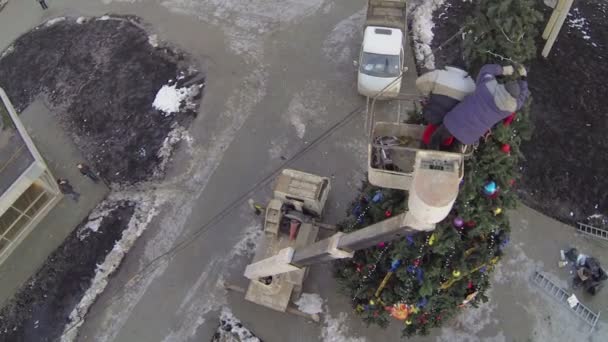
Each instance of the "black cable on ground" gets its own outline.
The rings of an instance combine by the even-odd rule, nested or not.
[[[270,173],[262,179],[254,184],[250,189],[240,195],[223,209],[190,235],[173,246],[167,251],[152,259],[127,280],[126,284],[131,285],[140,277],[146,276],[156,269],[156,264],[163,259],[172,257],[195,241],[201,236],[210,230],[225,217],[250,197],[253,193],[269,183],[283,170],[319,144],[324,141],[336,131],[344,126],[354,119],[365,106],[359,106],[350,112],[344,117],[324,131],[323,133],[282,163]],[[123,287],[111,294],[109,299],[97,312],[101,313],[112,304],[123,297],[127,293],[127,289]],[[69,327],[65,328],[62,335],[76,328],[85,319],[72,323]],[[97,315],[87,313],[85,317],[94,317]]]

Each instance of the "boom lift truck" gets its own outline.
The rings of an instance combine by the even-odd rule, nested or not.
[[[267,205],[264,221],[264,234],[251,264],[246,267],[244,274],[250,281],[247,290],[228,285],[227,288],[244,292],[246,300],[278,311],[306,315],[290,306],[290,302],[295,302],[300,296],[308,266],[333,260],[353,257],[355,251],[361,250],[415,233],[433,231],[436,224],[444,219],[450,212],[458,194],[459,186],[464,174],[464,161],[472,152],[471,146],[466,146],[461,150],[454,152],[439,151],[423,149],[420,143],[424,126],[401,123],[399,105],[395,121],[377,121],[374,113],[376,101],[387,97],[384,93],[402,80],[402,74],[368,101],[367,112],[368,158],[368,179],[371,184],[381,187],[408,191],[408,211],[351,233],[336,232],[328,238],[316,241],[319,229],[335,227],[320,222],[331,186],[329,178],[289,169],[283,170],[276,181],[272,198]],[[398,94],[395,98],[399,101],[413,101],[412,95]]]
[[[373,247],[379,243],[398,239],[410,234],[433,231],[436,223],[442,221],[450,212],[458,194],[459,184],[463,177],[465,154],[421,149],[419,145],[423,127],[396,122],[376,122],[371,112],[368,151],[368,175],[370,183],[382,187],[409,191],[408,202],[408,211],[351,233],[337,232],[328,238],[316,241],[319,229],[332,227],[319,222],[332,185],[329,178],[289,169],[283,170],[276,182],[272,198],[267,205],[264,220],[264,235],[251,264],[247,266],[244,274],[250,281],[247,290],[243,289],[246,300],[278,311],[302,314],[290,306],[290,302],[298,300],[308,266],[338,259],[351,258],[355,251]],[[391,145],[378,141],[378,137],[393,137],[397,143]],[[378,155],[388,156],[393,167],[387,168],[386,160],[378,162]]]

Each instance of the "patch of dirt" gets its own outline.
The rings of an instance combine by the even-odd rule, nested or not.
[[[524,203],[556,219],[571,224],[577,221],[588,221],[591,215],[608,213],[608,122],[608,84],[608,5],[601,2],[581,1],[576,2],[548,59],[539,56],[545,41],[538,41],[539,58],[529,65],[529,84],[533,95],[532,118],[535,128],[532,140],[523,144],[522,149],[526,159],[521,165],[523,177],[519,187],[519,194]],[[435,15],[434,48],[457,32],[470,10],[470,3],[457,0],[448,1]],[[438,67],[448,64],[462,65],[462,52],[458,40],[435,54]],[[550,14],[550,8],[543,6],[547,21]]]
[[[148,35],[134,17],[112,17],[105,21],[94,17],[82,22],[71,18],[49,25],[43,24],[18,38],[0,60],[0,84],[7,92],[17,111],[22,111],[38,96],[44,96],[61,123],[72,136],[82,153],[108,182],[133,183],[148,179],[152,176],[160,160],[158,152],[167,134],[178,124],[187,127],[198,110],[198,102],[193,106],[182,106],[182,113],[166,115],[152,106],[157,93],[163,85],[177,83],[177,87],[195,85],[201,90],[205,77],[193,68],[185,55],[170,48],[156,47],[150,45]],[[200,90],[194,100],[200,99]]]
[[[0,311],[0,341],[54,341],[61,336],[69,315],[89,286],[91,281],[95,274],[96,266],[104,261],[106,255],[114,246],[115,242],[121,238],[122,232],[127,226],[133,213],[134,203],[124,202],[118,204],[109,215],[103,218],[97,231],[87,235],[82,241],[79,232],[86,221],[73,231],[60,247],[52,253],[40,269]]]
[[[39,96],[44,97],[51,110],[88,161],[108,182],[129,185],[156,177],[162,177],[162,172],[158,172],[166,162],[167,147],[163,145],[170,132],[178,126],[187,127],[198,111],[205,76],[195,69],[185,55],[171,48],[151,46],[147,33],[135,17],[105,17],[100,18],[53,20],[36,28],[17,39],[0,57],[0,84],[6,91],[17,110],[22,111]],[[134,211],[136,203],[123,200],[101,222],[98,230],[84,237],[78,234],[85,222],[75,229],[58,249],[51,254],[44,264],[0,311],[0,341],[54,341],[60,337],[70,314],[90,285],[98,267],[122,235]],[[175,113],[164,113],[152,107],[158,92],[166,84],[172,89],[188,88],[188,98],[180,100],[179,111]]]

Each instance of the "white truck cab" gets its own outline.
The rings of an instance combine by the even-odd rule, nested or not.
[[[406,0],[369,0],[363,41],[358,66],[358,92],[367,97],[374,97],[382,92],[379,98],[386,99],[395,97],[400,93],[401,84],[398,80],[404,71],[405,57],[404,49],[406,37]]]
[[[387,98],[394,97],[400,92],[401,82],[394,81],[401,76],[404,66],[403,31],[393,28],[369,26],[365,29],[359,64],[358,79],[358,90],[360,94],[369,97],[375,96],[392,83],[391,87],[384,91],[382,98]]]

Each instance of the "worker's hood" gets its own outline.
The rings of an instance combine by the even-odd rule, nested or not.
[[[364,74],[359,71],[358,78],[358,90],[360,94],[365,96],[372,97],[376,96],[381,91],[398,77],[377,77]],[[394,97],[400,92],[401,82],[395,82],[395,84],[386,90],[382,97]]]

